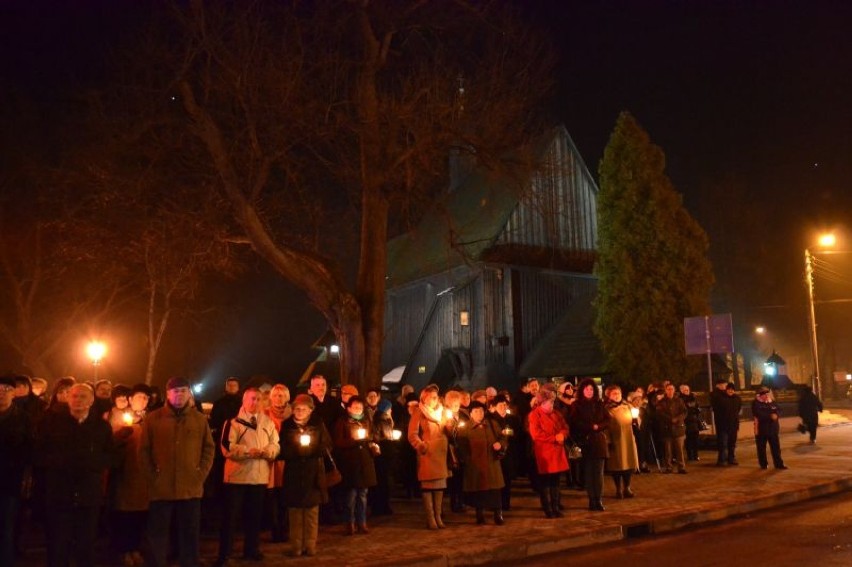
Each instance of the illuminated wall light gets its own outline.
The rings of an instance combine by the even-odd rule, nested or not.
[[[339,345],[335,344],[332,344],[329,349],[331,354],[339,354],[340,350],[340,349]]]
[[[464,311],[460,311],[459,315],[460,325],[463,326],[469,326],[470,322],[469,317],[469,311],[463,310]]]
[[[421,374],[425,374],[426,372],[426,366],[424,365],[422,365],[418,367],[418,373]]]

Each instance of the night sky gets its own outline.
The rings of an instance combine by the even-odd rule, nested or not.
[[[852,3],[839,1],[638,1],[525,2],[532,21],[551,37],[561,55],[558,71],[558,92],[551,110],[557,119],[564,122],[593,173],[620,110],[630,110],[666,154],[669,174],[689,210],[708,231],[718,283],[713,304],[718,312],[731,311],[742,329],[759,322],[776,327],[778,341],[805,347],[802,252],[817,229],[850,227],[852,202]],[[101,55],[121,39],[121,31],[144,2],[0,0],[0,87],[44,107],[46,114],[71,87],[102,79]],[[218,297],[230,307],[229,323],[194,350],[211,352],[209,362],[185,370],[199,374],[268,374],[296,379],[310,355],[307,347],[325,327],[307,308],[300,294],[260,269]],[[825,317],[847,326],[850,310],[841,304]],[[841,277],[831,292],[835,298],[852,296]],[[244,296],[286,298],[273,309],[262,299],[242,301]],[[178,359],[183,345],[171,345],[167,357]],[[188,327],[184,336],[200,332]]]

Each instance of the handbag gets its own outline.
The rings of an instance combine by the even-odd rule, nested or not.
[[[338,485],[342,480],[342,475],[336,465],[330,451],[326,448],[324,462],[326,488],[329,488]]]
[[[566,443],[566,448],[567,458],[573,460],[578,460],[582,458],[582,449],[580,445],[569,439]]]

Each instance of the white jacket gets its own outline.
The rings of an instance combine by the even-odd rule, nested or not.
[[[221,450],[226,459],[224,470],[224,482],[232,484],[256,484],[267,485],[270,479],[272,468],[271,463],[280,451],[279,436],[273,421],[262,412],[250,414],[241,409],[237,417],[228,421],[223,428],[221,443]],[[250,449],[262,449],[262,457],[249,457]]]

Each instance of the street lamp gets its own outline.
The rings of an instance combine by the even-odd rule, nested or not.
[[[822,391],[819,364],[819,358],[817,332],[816,327],[814,293],[814,281],[813,274],[814,266],[813,255],[807,247],[804,252],[805,262],[805,281],[808,295],[810,338],[813,363],[814,387],[818,398],[822,400]],[[834,234],[830,233],[826,233],[819,236],[818,243],[821,248],[830,248],[836,244],[836,238]]]
[[[97,381],[98,377],[98,369],[104,356],[105,356],[107,349],[105,343],[98,341],[90,341],[86,347],[86,353],[92,362],[94,369],[94,381]]]

